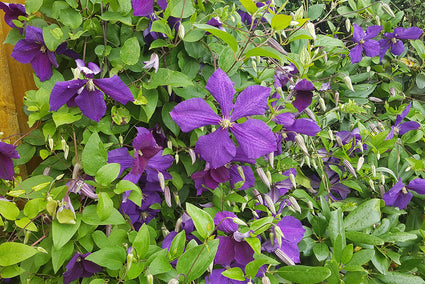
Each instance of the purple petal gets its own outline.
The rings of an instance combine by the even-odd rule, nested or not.
[[[412,197],[411,193],[404,194],[402,191],[403,187],[405,186],[403,182],[402,182],[400,178],[399,180],[389,191],[384,194],[382,199],[385,201],[385,205],[388,206],[395,206],[401,208],[399,209],[403,209],[405,208]]]
[[[4,21],[11,27],[13,28],[17,28],[15,24],[14,25],[13,20],[18,20],[18,17],[22,15],[22,16],[26,16],[28,14],[26,14],[24,5],[7,3],[0,2],[0,9],[2,9],[5,13],[4,17]]]
[[[170,113],[172,118],[181,129],[184,132],[188,132],[192,130],[203,126],[210,125],[216,125],[220,123],[220,118],[203,99],[199,98],[194,98],[182,102],[175,106],[173,110]]]
[[[402,54],[404,50],[404,46],[402,41],[401,40],[397,40],[394,44],[391,45],[391,53],[395,55],[397,55],[397,56]]]
[[[3,142],[0,141],[0,153],[4,155],[9,158],[19,159],[20,158],[19,154],[16,150],[16,146]]]
[[[135,16],[148,16],[153,13],[154,4],[154,0],[131,0],[131,3],[134,11],[133,14]]]
[[[225,167],[221,167],[214,169],[210,169],[210,173],[211,177],[212,178],[216,181],[220,183],[223,183],[229,180],[229,174],[230,176],[229,170]]]
[[[362,28],[355,23],[353,25],[353,41],[359,43],[366,35]]]
[[[86,84],[87,80],[84,80],[79,79],[75,80],[62,82],[57,82],[53,88],[51,94],[49,101],[51,111],[56,111],[62,106],[68,102],[75,94],[77,94],[78,90]]]
[[[416,192],[419,194],[425,194],[425,179],[417,178],[409,182],[409,184],[405,187]]]
[[[301,112],[305,109],[311,104],[313,96],[313,93],[310,91],[297,91],[296,93],[295,100],[292,102],[294,107],[300,112]]]
[[[143,152],[151,150],[158,147],[158,146],[154,138],[152,132],[147,129],[143,127],[136,127],[137,131],[137,135],[136,136],[133,140],[132,145],[136,150],[142,150]],[[158,151],[159,153],[160,148],[158,148],[155,152],[150,154],[149,157],[150,158],[157,154]],[[147,153],[143,153],[144,157]]]
[[[377,36],[383,28],[381,27],[383,26],[374,25],[369,27],[368,27],[366,31],[366,36],[364,38],[365,41],[369,39],[371,39]]]
[[[167,0],[157,0],[157,3],[163,11],[164,10],[167,8]]]
[[[124,148],[120,148],[112,150],[108,153],[108,163],[116,163],[120,164],[120,171],[119,176],[121,176],[121,175],[125,169],[131,168],[133,163],[133,157],[131,157],[128,151],[128,149],[123,147]]]
[[[254,260],[253,256],[254,252],[253,248],[245,241],[241,241],[243,242],[235,242],[234,245],[235,254],[235,258],[236,262],[245,266],[250,262]]]
[[[43,53],[39,53],[41,54],[36,55],[31,62],[31,65],[34,70],[35,74],[39,77],[40,81],[44,81],[50,79],[53,73],[52,72],[52,64],[48,55]]]
[[[290,216],[284,216],[277,224],[277,226],[279,226],[284,236],[284,239],[289,242],[296,243],[300,242],[304,236],[305,230],[302,226],[301,221],[294,217]]]
[[[420,128],[420,124],[418,122],[414,121],[409,121],[407,122],[402,123],[398,126],[399,130],[399,135],[403,135],[409,131],[411,130],[415,130]]]
[[[44,45],[44,41],[42,29],[32,26],[27,26],[25,32],[26,32],[26,36],[25,39],[31,41],[32,41],[40,45]]]
[[[153,169],[160,171],[164,171],[170,168],[173,162],[174,162],[174,158],[170,155],[162,155],[163,151],[164,150],[160,150],[158,153],[149,160],[147,167]]]
[[[362,53],[363,49],[362,45],[359,44],[350,50],[350,54],[351,62],[352,64],[360,62],[362,59]]]
[[[93,79],[93,83],[107,95],[124,105],[130,101],[134,101],[134,98],[130,90],[126,85],[120,78],[119,76],[115,75],[113,77],[109,78],[97,79]]]
[[[396,35],[395,37],[399,39],[409,39],[414,40],[419,39],[423,32],[420,28],[416,27],[411,27],[406,29],[402,28],[396,28],[395,27],[394,32]]]
[[[380,46],[378,42],[374,40],[365,40],[363,44],[363,49],[365,53],[368,57],[374,57],[379,55],[380,51]]]
[[[224,266],[228,266],[229,265],[234,261],[235,255],[235,248],[234,246],[236,242],[229,236],[220,236],[218,237],[219,241],[219,244],[216,255],[214,261],[215,264],[220,264]]]
[[[380,60],[382,60],[385,55],[387,51],[391,46],[391,40],[389,39],[382,39],[378,41],[378,42],[380,46]]]
[[[89,91],[85,87],[80,94],[75,98],[75,102],[85,116],[97,122],[103,117],[106,111],[106,105],[104,100],[104,96],[102,92],[98,90]]]
[[[241,124],[236,124],[230,129],[236,138],[241,149],[246,155],[249,158],[256,159],[262,156],[271,152],[275,151],[277,147],[275,137],[270,129],[266,123],[260,120],[252,119],[248,119],[247,121]]]
[[[14,167],[12,159],[3,153],[0,153],[0,178],[6,180],[13,180],[14,171]]]
[[[218,283],[223,284],[233,284],[235,280],[232,280],[222,275],[222,271],[223,272],[226,270],[224,269],[214,269],[211,273],[206,276],[205,277],[205,283],[208,284],[214,284]]]
[[[201,136],[196,144],[195,149],[196,153],[200,154],[201,158],[208,162],[212,168],[216,168],[220,167],[224,165],[232,160],[236,153],[236,148],[229,136],[228,130],[221,127],[214,132],[204,136]]]
[[[230,234],[238,230],[238,224],[234,223],[232,218],[237,218],[237,216],[232,212],[226,211],[222,211],[224,212],[217,212],[215,216],[214,217],[214,222],[215,226],[218,226],[217,229],[225,233]]]
[[[274,121],[279,124],[283,125],[284,128],[288,128],[289,127],[295,123],[295,115],[291,113],[287,112],[285,113],[283,113],[276,116],[273,120]]]
[[[206,87],[206,89],[210,92],[220,105],[223,117],[228,118],[233,107],[233,97],[236,92],[234,88],[234,84],[227,75],[226,73],[219,68],[214,72],[208,80]]]
[[[86,273],[84,277],[89,277],[94,274],[99,272],[102,271],[102,267],[93,262],[88,260],[84,260],[83,263],[84,268],[87,273]]]
[[[22,39],[17,42],[13,49],[11,56],[12,57],[19,62],[26,64],[31,62],[41,51],[40,52],[41,45],[25,39]]]
[[[411,103],[410,102],[402,112],[399,116],[398,114],[395,121],[395,124],[396,126],[400,124],[403,119],[406,118],[406,117],[410,111],[411,107]]]
[[[177,232],[173,231],[171,231],[164,239],[162,244],[162,248],[165,249],[169,250],[171,246],[172,242],[177,234]]]
[[[297,133],[304,134],[310,136],[316,136],[317,133],[321,131],[321,129],[314,120],[306,118],[298,118],[300,119],[296,119],[294,123],[290,126],[286,128],[286,131],[292,131]]]
[[[254,115],[264,115],[265,110],[268,108],[267,103],[267,99],[270,94],[270,88],[265,87],[257,85],[249,86],[242,91],[238,96],[235,103],[230,119],[231,121],[235,121],[242,117]]]

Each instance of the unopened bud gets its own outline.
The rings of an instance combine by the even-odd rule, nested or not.
[[[349,18],[346,18],[345,25],[345,27],[348,33],[352,32],[351,31],[351,23]]]
[[[285,55],[287,55],[287,53],[283,48],[275,39],[271,38],[267,42],[269,46],[276,50]]]
[[[350,173],[356,178],[357,178],[356,172],[351,164],[348,160],[344,159],[342,160],[343,164]]]
[[[271,284],[271,283],[270,279],[266,276],[263,276],[261,281],[263,281],[260,283],[265,284]]]
[[[317,164],[316,165],[315,159],[312,159],[311,161],[313,168],[317,170],[318,169]]]
[[[405,172],[407,172],[411,170],[411,166],[408,166],[405,170]]]
[[[161,190],[164,192],[165,188],[165,179],[163,174],[161,173],[163,172],[158,171],[158,178]]]
[[[371,102],[381,103],[384,101],[381,99],[376,97],[370,96],[369,99]]]
[[[361,141],[358,141],[357,147],[358,145],[358,147],[361,151],[363,154],[364,148],[363,150],[363,145]]]
[[[257,64],[255,60],[250,61],[252,62],[252,66],[255,73],[257,73]]]
[[[336,136],[336,141],[339,147],[343,147],[343,144],[341,138],[338,136]]]
[[[192,166],[196,161],[196,155],[193,149],[190,148],[188,151],[189,155],[190,156],[192,161]]]
[[[241,212],[243,212],[244,211],[249,200],[248,196],[246,195],[245,194],[244,199],[247,201],[241,204]]]
[[[379,185],[379,190],[381,197],[385,194],[385,189],[384,185]]]
[[[51,168],[50,167],[46,167],[43,171],[43,175],[48,176],[50,172]]]
[[[274,152],[272,152],[268,154],[268,157],[269,163],[272,168],[274,168]]]
[[[266,175],[268,179],[270,184],[272,184],[272,178],[271,173],[268,169],[266,172]]]
[[[50,136],[49,134],[48,138],[48,142],[50,150],[53,151],[54,147],[54,141]]]
[[[233,220],[233,222],[239,225],[243,226],[247,226],[247,224],[242,220],[236,217],[235,217],[231,219]]]
[[[309,156],[304,156],[303,160],[306,162],[307,166],[311,168],[311,165]]]
[[[372,164],[371,167],[371,171],[374,178],[376,177],[376,168],[374,164]]]
[[[381,131],[385,131],[386,130],[384,126],[381,122],[380,123],[378,120],[377,125]]]
[[[212,273],[213,269],[214,261],[212,261],[208,267],[207,270],[209,273]]]
[[[266,186],[267,186],[270,190],[271,186],[270,182],[267,176],[262,168],[256,168],[256,171],[260,178]]]
[[[169,96],[173,95],[172,94],[172,86],[171,85],[167,85],[167,91]]]
[[[371,71],[371,67],[369,64],[366,68],[366,72],[369,73]]]
[[[123,137],[120,133],[119,138],[119,142],[121,146],[123,145],[124,141],[123,142]]]
[[[79,78],[81,71],[80,72],[79,68],[74,68],[76,69],[73,69],[74,80],[80,79]]]
[[[259,203],[264,205],[263,199],[261,193],[255,188],[254,187],[252,191],[253,193],[255,198],[257,199]]]
[[[299,134],[297,133],[295,136],[295,141],[304,153],[305,155],[309,155],[309,153],[304,141],[303,137]]]
[[[149,271],[146,277],[147,277],[147,283],[150,284],[154,284],[154,278],[153,276]]]
[[[394,12],[392,10],[388,4],[383,2],[381,2],[381,6],[384,11],[389,15],[394,18],[395,16]]]
[[[287,37],[285,30],[282,30],[281,34],[284,38],[288,38]]]
[[[167,228],[166,228],[164,224],[162,224],[161,229],[162,234],[164,238],[170,233]]]
[[[61,139],[61,147],[64,152],[66,149],[67,144],[64,138],[62,136]]]
[[[173,141],[169,140],[167,142],[167,148],[171,149],[172,151],[173,147],[172,142]]]
[[[168,207],[171,207],[172,206],[171,197],[170,190],[168,186],[165,186],[164,191],[164,198]]]
[[[276,256],[286,264],[289,265],[295,265],[294,261],[279,248],[275,251]]]
[[[255,210],[251,210],[252,215],[253,213],[254,218],[259,219],[260,217]]]
[[[276,91],[280,96],[282,100],[285,100],[285,96],[284,95],[281,87],[277,87],[276,90]]]
[[[244,181],[246,180],[245,176],[242,166],[238,165],[237,168],[237,170],[239,174],[242,179],[242,181],[246,182]]]
[[[295,175],[291,173],[289,174],[289,178],[294,188],[296,189],[296,182]]]
[[[177,153],[175,153],[175,158],[174,156],[176,164],[178,164],[179,160],[179,154]]]
[[[297,212],[301,214],[302,213],[301,208],[298,203],[296,199],[292,196],[289,196],[288,200],[290,201],[291,205],[292,208]]]
[[[173,192],[174,197],[177,205],[180,207],[181,207],[181,204],[179,196],[177,192]]]
[[[375,20],[377,25],[381,25],[380,19],[378,15],[375,15]]]
[[[306,27],[311,36],[312,36],[313,40],[316,40],[317,38],[315,31],[315,27],[313,23],[309,22],[306,25]]]
[[[37,251],[47,254],[49,254],[49,252],[47,250],[40,246],[39,246],[35,249],[37,249]]]
[[[345,75],[344,78],[345,85],[352,91],[355,92],[355,91],[352,84],[351,79],[349,76]]]
[[[334,98],[335,102],[335,106],[338,106],[339,102],[339,92],[337,91],[336,90]]]
[[[380,175],[381,183],[384,184],[385,184],[385,175],[383,174]]]
[[[394,87],[390,87],[389,90],[389,91],[391,95],[391,96],[395,96],[396,94],[395,88]]]
[[[276,211],[274,203],[269,195],[265,194],[267,195],[264,195],[264,199],[267,206],[269,208],[273,215],[276,215]]]
[[[24,239],[23,243],[26,244],[27,244],[31,235],[31,231],[27,230],[23,230],[25,231],[24,235]]]
[[[74,180],[78,178],[79,172],[81,168],[81,164],[77,162],[74,166],[73,172],[72,175],[72,179],[74,179]]]
[[[320,97],[319,100],[320,107],[321,107],[323,112],[326,112],[327,109],[326,106],[324,99]]]
[[[323,59],[325,64],[326,64],[328,60],[327,53],[326,51],[323,51]]]
[[[313,203],[309,200],[307,200],[307,205],[310,210],[313,210],[314,208]]]
[[[179,232],[182,224],[182,217],[181,217],[177,219],[175,228],[175,232]]]
[[[358,171],[360,170],[364,162],[364,158],[362,155],[358,160],[357,166],[356,169]]]
[[[333,132],[329,127],[328,132],[328,134],[331,141],[333,141],[335,138],[333,134]]]
[[[311,119],[315,121],[317,121],[315,116],[312,110],[308,108],[305,108],[303,112]]]
[[[377,156],[377,160],[380,160],[380,153],[378,151]]]
[[[185,30],[184,25],[180,24],[178,28],[178,34],[181,39],[183,39],[185,36]]]
[[[284,235],[279,226],[275,225],[274,228],[275,236],[279,247],[283,246],[282,245],[282,240],[284,239]]]
[[[134,258],[134,256],[132,252],[132,247],[130,250],[130,253],[127,254],[127,260],[126,271],[128,272],[130,269],[132,265]]]
[[[59,175],[54,179],[58,181],[59,180],[63,178],[64,176],[64,174],[61,174]]]
[[[168,283],[169,284],[179,284],[179,280],[175,278],[171,279]]]

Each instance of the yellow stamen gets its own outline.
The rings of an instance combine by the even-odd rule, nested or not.
[[[234,122],[233,124],[229,119],[225,118],[223,118],[220,122],[220,126],[221,126],[225,129],[233,126]]]

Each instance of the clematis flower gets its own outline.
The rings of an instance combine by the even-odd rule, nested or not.
[[[52,90],[49,102],[51,111],[56,111],[65,104],[66,104],[70,107],[77,105],[85,116],[97,122],[103,117],[106,111],[106,104],[104,98],[104,93],[124,105],[130,101],[134,101],[134,98],[130,90],[122,80],[116,75],[110,78],[97,79],[93,79],[94,75],[100,73],[101,69],[95,64],[90,62],[86,68],[84,61],[77,59],[76,63],[79,71],[82,72],[87,79],[78,79],[62,82],[57,82]]]
[[[135,16],[148,16],[152,14],[154,10],[154,0],[131,0],[131,3],[134,11],[133,14]],[[162,10],[165,10],[167,6],[167,0],[157,0],[157,4],[159,5]]]
[[[155,72],[156,73],[157,73],[159,66],[159,58],[157,54],[155,53],[154,52],[151,56],[149,61],[144,61],[145,66],[144,64],[143,68],[145,69],[149,69],[154,68]]]
[[[399,179],[399,180],[389,191],[384,194],[383,198],[386,206],[398,207],[402,209],[406,208],[413,196],[413,194],[406,189],[412,190],[420,194],[425,194],[425,179],[416,178],[409,182],[407,186]]]
[[[276,224],[280,229],[283,234],[282,239],[280,247],[277,239],[278,235],[276,233],[274,227],[273,229],[275,237],[274,241],[268,240],[262,245],[262,249],[270,253],[274,252],[280,259],[282,255],[281,251],[295,263],[300,263],[300,255],[298,247],[298,244],[302,239],[304,235],[305,231],[300,221],[294,217],[290,216],[285,216]]]
[[[350,55],[352,64],[360,62],[362,59],[362,52],[365,52],[366,56],[370,57],[374,57],[379,55],[380,46],[378,41],[371,39],[377,36],[382,29],[382,26],[375,25],[368,27],[365,33],[361,27],[354,23],[353,26],[354,31],[353,34],[353,41],[359,44],[350,50]]]
[[[385,140],[387,140],[391,139],[396,135],[403,135],[409,131],[411,130],[415,130],[420,128],[420,124],[418,122],[414,121],[410,121],[404,122],[402,124],[402,120],[407,116],[410,111],[411,107],[411,103],[409,103],[409,105],[402,111],[401,115],[397,115],[395,122],[395,125],[391,127],[391,130]]]
[[[58,62],[57,64],[55,53],[49,50],[46,46],[43,37],[42,30],[39,28],[31,26],[27,26],[25,31],[26,31],[25,39],[22,39],[17,42],[12,52],[11,56],[17,61],[25,64],[30,63],[37,76],[39,77],[40,81],[44,81],[50,79],[52,75],[52,66],[58,67]]]
[[[210,92],[220,105],[222,112],[222,117],[218,116],[204,100],[200,98],[195,98],[184,101],[178,104],[170,113],[173,120],[179,125],[183,132],[187,132],[200,127],[208,125],[219,125],[220,127],[215,131],[205,136],[201,136],[196,144],[195,151],[215,169],[224,165],[232,160],[236,155],[236,147],[229,136],[229,129],[236,138],[243,154],[250,159],[255,159],[276,150],[276,141],[272,132],[265,122],[255,119],[249,119],[240,124],[235,122],[240,118],[255,115],[263,115],[267,106],[267,99],[270,92],[270,88],[256,85],[254,86],[249,86],[239,94],[233,106],[233,97],[236,92],[230,79],[221,69],[217,69],[207,82],[206,89]]]
[[[72,258],[69,262],[66,267],[67,270],[64,273],[63,283],[68,284],[78,279],[83,278],[87,278],[103,270],[101,267],[93,262],[85,259],[85,258],[92,253],[81,254],[78,251]]]
[[[274,76],[274,84],[276,88],[279,87],[283,88],[288,83],[292,76],[298,73],[299,72],[296,66],[292,63],[288,65],[280,68],[276,70],[276,72]]]
[[[293,141],[296,133],[303,134],[314,137],[321,129],[317,124],[317,122],[311,119],[305,118],[301,118],[295,119],[295,115],[291,113],[288,112],[277,115],[273,120],[277,123],[283,125],[283,130],[284,130],[288,140]]]
[[[0,2],[0,7],[4,12],[5,13],[4,18],[5,22],[11,27],[14,28],[18,28],[13,22],[13,20],[18,20],[19,16],[26,16],[25,6],[20,4],[16,4]],[[20,30],[22,30],[21,27]]]
[[[391,53],[395,55],[401,55],[404,50],[404,46],[402,40],[408,39],[415,40],[421,36],[423,32],[419,27],[413,27],[405,29],[400,27],[394,29],[394,32],[390,33],[384,33],[385,39],[379,40],[380,50],[380,57],[381,61],[388,49],[390,49]]]
[[[16,146],[9,144],[0,141],[0,178],[6,180],[11,180],[13,179],[14,171],[14,167],[12,158],[14,159],[18,159],[20,158],[19,154],[16,150]]]
[[[213,26],[223,31],[225,31],[224,26],[223,28],[223,24],[220,20],[220,18],[216,17],[214,17],[209,20],[208,20],[206,24]],[[209,32],[206,34],[210,34]]]
[[[297,83],[294,88],[295,94],[295,99],[293,102],[293,106],[300,112],[301,112],[311,104],[313,96],[313,92],[315,88],[312,82],[311,82],[306,79],[303,79]]]
[[[121,210],[124,214],[128,215],[135,229],[138,231],[143,224],[147,224],[161,211],[158,209],[153,209],[149,207],[156,203],[161,204],[162,200],[157,192],[151,192],[142,190],[143,192],[143,197],[142,201],[141,206],[139,206],[133,202],[128,198],[129,192],[123,193],[123,200],[121,203]]]
[[[197,191],[197,195],[201,195],[203,191],[207,191],[204,186],[208,188],[213,189],[217,188],[219,184],[228,181],[230,176],[229,170],[224,166],[219,167],[214,169],[209,166],[211,165],[207,162],[204,169],[201,171],[196,172],[191,176],[194,181]]]

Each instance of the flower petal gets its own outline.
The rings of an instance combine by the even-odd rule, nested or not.
[[[411,27],[406,29],[399,27],[401,28],[395,28],[394,31],[396,35],[395,37],[399,39],[409,39],[414,40],[419,39],[423,32],[420,28],[416,27]]]
[[[375,25],[368,27],[366,30],[366,37],[365,35],[364,40],[372,39],[373,38],[377,36],[383,28],[382,26]]]
[[[235,242],[234,244],[235,258],[236,262],[245,266],[250,262],[254,260],[253,256],[254,252],[254,251],[251,247],[246,241],[241,241],[243,242]]]
[[[151,131],[143,127],[136,127],[137,131],[137,135],[136,136],[133,140],[132,145],[135,149],[137,151],[141,150],[143,155],[143,157],[145,157],[149,159],[156,155],[161,149],[161,148],[156,142]]]
[[[395,55],[397,55],[397,56],[402,54],[404,50],[404,46],[402,41],[401,40],[397,40],[396,43],[392,44],[391,47],[391,53]]]
[[[11,56],[12,57],[19,62],[26,64],[31,62],[34,58],[34,57],[40,53],[41,53],[40,50],[41,46],[40,45],[28,40],[24,39],[22,39],[17,42],[13,49]]]
[[[351,62],[352,64],[360,62],[362,59],[362,53],[363,49],[362,45],[359,44],[350,50],[350,54]]]
[[[51,78],[52,74],[52,64],[48,55],[44,53],[39,53],[39,54],[35,56],[31,62],[31,65],[34,70],[35,74],[39,77],[40,81],[45,81]]]
[[[310,136],[316,136],[317,133],[321,131],[321,129],[314,120],[306,118],[298,118],[300,119],[296,119],[294,123],[290,126],[286,128],[286,131],[292,131],[297,133],[304,134]]]
[[[99,122],[104,115],[106,111],[106,105],[104,100],[104,96],[102,92],[98,90],[89,91],[85,87],[80,94],[75,98],[75,102],[80,109],[84,115],[93,120]]]
[[[416,192],[419,194],[425,194],[425,179],[417,178],[409,182],[409,184],[405,187]]]
[[[3,153],[0,153],[0,179],[9,180],[13,180],[14,171],[14,167],[12,159]]]
[[[220,105],[223,117],[229,117],[231,111],[233,107],[233,97],[236,92],[234,88],[234,84],[227,75],[226,73],[219,68],[212,74],[208,81],[206,85],[206,89],[210,92]]]
[[[113,77],[109,78],[97,79],[93,79],[93,83],[107,95],[124,105],[130,101],[134,101],[134,98],[130,90],[125,83],[121,80],[119,76],[115,75]]]
[[[240,93],[237,98],[230,117],[230,121],[235,121],[242,117],[254,115],[264,115],[265,110],[268,108],[267,103],[267,99],[270,94],[270,88],[265,87],[257,85],[249,86]]]
[[[380,47],[379,43],[375,40],[365,40],[365,42],[363,44],[363,49],[367,57],[374,57],[379,55],[380,53]]]
[[[382,39],[378,41],[378,42],[380,46],[380,58],[381,62],[382,60],[385,55],[387,51],[391,46],[391,40],[389,39]]]
[[[116,163],[120,164],[120,172],[119,176],[121,176],[122,172],[126,169],[131,168],[133,163],[133,158],[129,153],[127,148],[122,147],[122,148],[115,149],[108,152],[108,163]]]
[[[194,98],[182,102],[175,106],[174,108],[170,113],[172,118],[181,129],[184,132],[188,132],[192,130],[203,126],[210,125],[216,125],[220,123],[220,118],[203,99],[199,98]]]
[[[363,39],[366,35],[362,28],[355,23],[353,25],[353,41],[359,43],[361,39]]]
[[[385,201],[385,205],[388,206],[394,206],[394,205],[402,192],[401,192],[404,186],[405,186],[403,182],[402,182],[400,178],[399,180],[389,191],[384,194],[382,199]]]
[[[235,136],[241,149],[246,155],[249,158],[256,159],[277,149],[276,141],[275,137],[269,127],[266,123],[260,120],[254,119],[248,119],[247,121],[241,124],[236,124],[230,129]]]
[[[131,3],[134,11],[133,14],[135,16],[148,16],[153,13],[154,4],[154,0],[131,0]]]
[[[236,242],[232,240],[233,239],[229,236],[219,236],[218,239],[219,239],[219,243],[216,255],[215,254],[214,263],[216,264],[220,264],[224,266],[230,265],[233,261],[235,257],[235,249],[234,245]]]
[[[274,121],[279,124],[283,125],[284,128],[287,128],[294,124],[295,120],[295,115],[291,113],[287,112],[286,113],[282,113],[276,116],[273,120]]]
[[[221,127],[214,132],[204,136],[201,136],[196,144],[195,149],[196,153],[200,154],[201,158],[208,162],[213,169],[220,167],[228,163],[232,160],[236,153],[236,148],[229,136],[228,130]]]
[[[245,181],[243,185],[237,190],[245,190],[251,187],[255,187],[255,178],[252,170],[250,166],[241,166],[245,177]],[[238,167],[237,165],[233,165],[230,171],[230,183],[233,189],[235,185],[238,182],[242,181],[242,178],[239,173],[237,169]]]
[[[233,222],[233,218],[237,218],[237,216],[232,212],[226,211],[222,211],[224,212],[217,212],[215,216],[214,217],[214,223],[216,227],[217,225],[217,230],[219,230],[227,234],[230,234],[238,230],[238,226],[237,224]]]
[[[172,163],[173,163],[174,159],[171,155],[162,155],[163,151],[164,150],[161,150],[149,160],[147,167],[153,169],[160,171],[164,171],[171,167]]]
[[[420,128],[420,124],[418,122],[414,121],[409,121],[407,122],[402,123],[398,126],[399,130],[399,135],[403,135],[409,131],[411,130],[415,130]]]
[[[62,106],[68,102],[75,94],[77,94],[78,90],[86,84],[87,80],[83,80],[80,79],[76,80],[61,82],[57,82],[53,88],[50,96],[49,103],[51,112],[52,111],[56,111]]]

